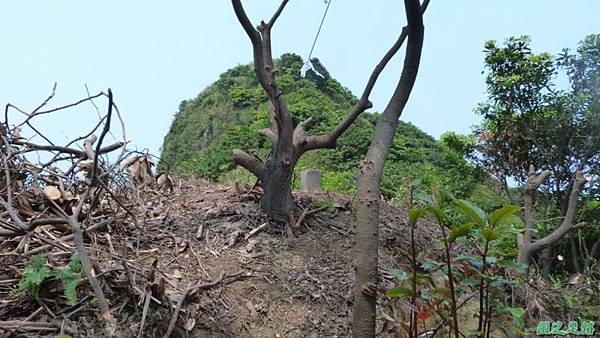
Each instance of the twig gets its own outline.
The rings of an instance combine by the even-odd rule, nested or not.
[[[34,331],[38,330],[45,331],[53,331],[59,329],[55,325],[51,323],[41,322],[36,322],[20,321],[16,320],[14,321],[0,321],[0,329],[9,330],[17,330]]]
[[[194,293],[200,290],[207,289],[221,283],[228,284],[239,279],[244,277],[243,271],[238,271],[240,272],[230,275],[226,276],[224,272],[221,275],[217,280],[209,282],[201,283],[200,282],[193,286],[186,289],[179,300],[176,307],[169,324],[167,331],[163,337],[164,338],[169,338],[176,324],[180,310],[185,300],[189,294]],[[223,282],[226,278],[228,279],[226,283]]]
[[[245,236],[245,240],[247,240],[256,234],[260,232],[266,228],[268,224],[267,221],[259,226],[253,229],[248,233]]]
[[[300,227],[301,223],[303,222],[306,217],[310,215],[321,211],[326,209],[328,207],[325,206],[311,210],[307,209],[304,209],[302,213],[297,220],[294,227],[296,228]]]
[[[110,309],[103,292],[93,271],[91,261],[86,250],[82,232],[78,220],[82,208],[96,182],[96,174],[98,157],[102,141],[109,130],[105,127],[110,126],[110,118],[112,111],[112,94],[109,88],[109,104],[107,116],[107,121],[97,144],[92,173],[88,187],[85,192],[81,197],[76,209],[74,210],[73,215],[67,218],[68,223],[71,227],[74,241],[80,257],[82,267],[90,284],[96,295],[98,305],[102,311],[102,315],[106,322],[108,331],[112,333],[114,330],[115,320],[110,311]],[[63,209],[58,210],[62,212]]]
[[[142,337],[143,329],[145,321],[149,307],[151,299],[152,293],[150,288],[149,287],[145,289],[144,300],[144,304],[140,326],[138,333],[138,338]]]
[[[45,251],[51,248],[53,245],[46,244],[46,245],[41,246],[26,252],[21,255],[23,257],[28,257]],[[88,233],[93,231],[98,230],[106,226],[115,219],[107,219],[102,221],[82,231],[85,233]],[[65,242],[69,241],[73,239],[73,234],[68,234],[70,235],[63,236],[59,238],[60,241]],[[62,221],[64,222],[64,218]]]

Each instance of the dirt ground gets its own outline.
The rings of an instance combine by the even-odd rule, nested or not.
[[[171,336],[180,337],[346,337],[351,335],[350,327],[354,273],[354,238],[355,230],[351,196],[296,194],[300,207],[311,209],[324,205],[328,208],[306,217],[293,236],[269,224],[250,236],[251,231],[270,221],[258,215],[256,199],[253,195],[195,180],[176,179],[174,192],[147,191],[123,199],[123,203],[135,214],[135,221],[114,222],[106,229],[87,234],[88,250],[94,261],[113,314],[117,320],[116,336],[129,337],[138,335],[143,320],[141,337],[162,337],[166,332],[182,294],[187,293]],[[19,242],[7,240],[0,244],[0,321],[55,323],[53,327],[43,331],[16,327],[0,329],[0,337],[35,336],[60,333],[81,337],[104,336],[108,333],[99,318],[90,287],[84,280],[78,288],[79,302],[73,306],[66,306],[59,282],[50,280],[42,285],[38,301],[26,293],[13,294],[9,292],[19,280],[19,273],[28,262],[17,250]],[[403,265],[409,234],[404,210],[387,204],[382,207],[380,266],[383,286],[391,287],[393,283],[389,269]],[[424,222],[419,227],[417,241],[421,247],[437,243],[438,233],[433,224]],[[53,249],[49,252],[48,265],[64,266],[72,252]],[[394,316],[393,309],[383,300],[379,312],[379,327]],[[143,293],[152,294],[155,300],[150,301],[144,318]],[[59,237],[65,229],[49,227],[45,230]],[[394,328],[388,321],[386,329]]]

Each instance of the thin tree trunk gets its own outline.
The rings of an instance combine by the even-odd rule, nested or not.
[[[574,238],[570,238],[570,242],[569,244],[572,258],[572,262],[573,268],[576,273],[581,273],[583,272],[581,267],[579,263],[579,256],[577,248],[577,244]]]
[[[540,265],[542,269],[542,274],[543,276],[547,276],[549,275],[553,259],[554,251],[552,246],[551,245],[541,250],[539,257],[540,259]]]
[[[547,250],[557,241],[564,237],[571,230],[585,224],[583,223],[575,224],[575,219],[580,192],[586,180],[581,171],[578,171],[573,179],[573,187],[570,192],[566,212],[560,223],[555,230],[534,242],[532,242],[527,229],[533,229],[535,222],[533,215],[533,201],[536,191],[539,187],[546,179],[550,173],[546,171],[539,175],[535,174],[535,169],[531,165],[529,176],[529,181],[525,188],[524,193],[525,206],[524,211],[526,222],[526,231],[523,242],[520,245],[518,257],[518,261],[529,265],[531,256],[538,252],[543,252],[542,259],[552,259],[551,250]],[[549,267],[548,261],[544,261],[544,273]],[[526,269],[527,276],[530,269]]]
[[[364,292],[364,290],[376,290],[378,279],[378,233],[379,219],[380,185],[384,164],[390,149],[392,141],[395,135],[399,118],[405,106],[414,85],[418,71],[423,43],[423,35],[424,31],[422,16],[423,9],[418,0],[404,0],[408,24],[408,42],[402,75],[394,93],[383,113],[379,118],[375,128],[375,132],[366,156],[362,163],[358,173],[357,222],[356,252],[357,256],[357,265],[355,285],[355,299],[353,309],[353,337],[374,337],[376,330],[376,293]]]

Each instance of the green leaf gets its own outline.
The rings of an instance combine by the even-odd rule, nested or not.
[[[31,262],[30,266],[35,270],[39,270],[46,264],[47,260],[47,255],[45,254],[40,254],[42,255],[38,255],[31,258]]]
[[[474,279],[470,278],[466,278],[462,280],[462,282],[464,285],[472,287],[479,286],[480,282]]]
[[[64,290],[64,294],[67,299],[67,301],[70,305],[74,305],[77,301],[77,293],[76,289],[80,282],[82,277],[80,259],[79,254],[75,253],[71,258],[70,262],[67,267],[57,272],[56,277],[62,282]]]
[[[445,264],[443,263],[432,261],[426,261],[421,264],[421,267],[425,270],[430,272],[434,272],[441,269],[441,268],[445,267]]]
[[[489,221],[492,226],[494,226],[498,224],[504,220],[514,215],[519,211],[520,211],[521,207],[514,205],[506,205],[492,212],[489,216]]]
[[[437,220],[439,224],[442,224],[444,222],[444,218],[443,211],[439,208],[435,206],[431,205],[428,205],[427,208],[431,213],[433,213]]]
[[[478,337],[483,336],[485,332],[483,330],[481,331],[470,330],[466,332],[467,337]]]
[[[502,260],[497,263],[502,267],[507,268],[513,270],[519,274],[521,274],[525,273],[527,266],[526,264],[522,263],[518,263],[508,260]]]
[[[516,280],[510,280],[502,278],[496,277],[494,277],[490,284],[491,287],[498,287],[506,285],[517,285],[520,283]]]
[[[424,209],[420,208],[413,208],[415,209],[410,209],[407,214],[408,214],[408,217],[409,225],[413,226],[414,225],[415,225],[419,218],[420,218],[424,215],[425,211]]]
[[[47,260],[47,255],[37,255],[39,256],[32,257],[29,265],[24,270],[17,288],[12,292],[19,293],[28,290],[34,298],[38,298],[41,285],[45,279],[55,276],[56,273],[44,265]]]
[[[471,219],[475,224],[483,226],[485,223],[485,215],[483,211],[479,208],[468,201],[464,200],[457,200],[455,206],[456,204],[457,209],[467,217]]]
[[[506,307],[502,309],[503,311],[503,312],[511,314],[514,317],[519,318],[523,316],[525,312],[525,311],[523,308],[519,307]]]
[[[489,264],[493,264],[497,263],[498,260],[497,257],[493,256],[487,256],[486,259],[486,263]]]
[[[449,243],[453,243],[457,239],[468,235],[472,229],[474,225],[473,223],[465,223],[458,227],[453,229],[449,235],[448,237],[448,241]]]
[[[450,201],[454,199],[454,198],[451,193],[444,189],[432,189],[432,199],[434,203],[434,206],[441,209],[445,205],[447,201]]]
[[[498,239],[501,235],[500,231],[496,230],[493,229],[489,227],[485,227],[482,231],[483,234],[485,239],[488,241],[493,241]]]
[[[433,290],[434,293],[442,296],[446,296],[450,294],[450,292],[451,292],[449,288],[439,287]]]
[[[81,263],[79,253],[75,253],[71,258],[68,268],[71,271],[76,272],[81,271]]]
[[[434,204],[433,198],[431,196],[424,192],[420,190],[417,190],[414,194],[414,198],[417,200],[426,204]]]
[[[69,276],[63,276],[60,278],[62,282],[64,290],[64,294],[68,301],[69,305],[75,305],[77,302],[77,293],[76,289],[79,284],[81,280],[81,276],[73,274]]]
[[[408,274],[402,270],[398,269],[392,269],[391,272],[393,275],[401,281],[408,280],[409,276],[409,274]]]
[[[478,270],[481,269],[482,265],[482,261],[481,257],[479,257],[468,255],[461,254],[456,257],[456,261],[462,262],[466,262],[470,265]],[[497,262],[497,258],[493,256],[490,256],[486,257],[486,265],[489,265],[494,264]]]
[[[402,296],[408,297],[412,296],[413,292],[410,288],[402,287],[397,287],[390,289],[386,292],[386,296],[390,298],[394,298]]]

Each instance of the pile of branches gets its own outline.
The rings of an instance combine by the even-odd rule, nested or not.
[[[124,124],[110,89],[66,105],[50,109],[44,109],[54,96],[56,84],[51,95],[32,112],[27,112],[11,104],[7,104],[4,113],[4,122],[0,124],[0,262],[0,319],[4,306],[11,301],[7,296],[21,285],[32,257],[52,252],[52,256],[76,256],[82,275],[93,291],[96,303],[100,309],[108,330],[114,332],[115,322],[98,279],[98,268],[92,264],[84,238],[85,234],[111,227],[123,226],[126,222],[135,225],[135,217],[125,204],[129,195],[149,184],[157,184],[166,188],[172,188],[170,177],[165,173],[154,176],[151,169],[154,164],[150,155],[127,151]],[[36,125],[37,118],[75,107],[85,103],[92,105],[98,114],[98,121],[91,131],[62,145],[54,144]],[[4,330],[34,330],[41,331],[54,329],[52,323],[30,322],[35,313],[23,321],[0,321],[0,333]],[[122,138],[118,141],[110,131],[113,121],[120,121]],[[107,100],[107,111],[103,116],[93,100]],[[52,314],[50,309],[37,299],[40,309]],[[109,134],[116,142],[104,145]],[[26,138],[24,132],[30,133]]]

